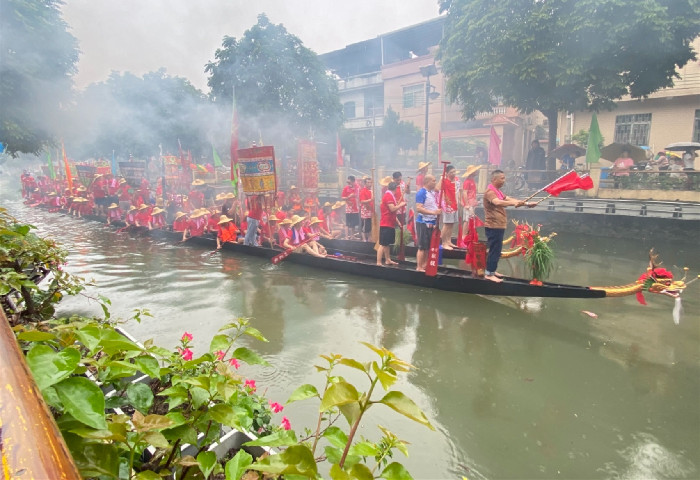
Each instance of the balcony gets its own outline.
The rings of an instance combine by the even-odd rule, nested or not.
[[[338,87],[341,92],[346,90],[359,89],[374,86],[382,86],[382,77],[381,72],[374,72],[374,73],[359,75],[339,80],[338,83]]]
[[[353,130],[364,129],[372,129],[372,117],[357,117],[350,119],[346,120],[344,124],[345,128]],[[384,118],[382,113],[378,111],[375,120],[375,127],[382,127]]]

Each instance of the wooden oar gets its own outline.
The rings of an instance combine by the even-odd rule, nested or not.
[[[297,245],[290,249],[288,249],[281,253],[275,256],[271,260],[271,262],[276,265],[283,261],[296,250],[303,245],[305,245],[316,238],[311,236],[310,237],[301,242]]]
[[[404,231],[404,224],[401,222],[399,222],[400,228],[400,246],[399,250],[398,257],[397,257],[399,261],[405,261],[405,252]]]
[[[431,240],[425,272],[426,276],[436,276],[438,267],[439,250],[441,239],[439,224],[441,215],[437,215],[434,229]],[[449,162],[443,161],[443,171],[441,181],[441,189],[438,196],[438,209],[442,208],[441,207],[442,194],[444,189],[442,185],[444,181],[446,173],[446,168]]]

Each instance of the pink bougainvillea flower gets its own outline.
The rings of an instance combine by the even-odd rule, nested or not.
[[[236,358],[231,358],[229,361],[229,365],[235,368],[236,369],[237,369],[241,366],[240,365]]]
[[[181,341],[185,342],[187,341],[191,341],[193,340],[193,336],[191,333],[185,332],[184,333],[181,338]]]
[[[271,400],[269,404],[271,409],[274,413],[278,413],[282,411],[284,407],[280,404],[276,402],[271,402]]]
[[[285,430],[290,430],[291,428],[290,422],[289,421],[287,417],[286,416],[282,418],[281,425],[284,429]]]
[[[193,356],[193,351],[188,348],[186,348],[179,351],[183,359],[187,361],[192,360]]]
[[[256,384],[255,380],[250,380],[250,379],[245,381],[245,386],[248,387],[254,392],[256,391]]]
[[[221,350],[220,350],[216,352],[215,351],[215,355],[218,360],[223,361],[225,356],[225,352]]]

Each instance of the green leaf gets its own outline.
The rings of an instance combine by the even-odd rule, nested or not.
[[[146,385],[142,383],[137,383],[135,384],[131,384],[126,388],[127,397],[131,404],[138,410],[144,414],[147,414],[154,401],[154,397],[150,388]]]
[[[368,348],[372,350],[376,353],[381,357],[387,356],[386,355],[387,351],[383,348],[377,347],[367,342],[359,342],[364,345]]]
[[[140,371],[152,378],[160,378],[160,369],[158,361],[150,355],[144,355],[133,358]]]
[[[359,401],[359,394],[353,385],[344,381],[339,381],[328,388],[325,393],[318,411],[323,412],[335,407]]]
[[[143,439],[151,445],[158,448],[167,448],[170,446],[168,441],[164,435],[160,432],[154,431],[150,431],[145,433]]]
[[[342,456],[343,449],[334,446],[328,445],[324,447],[324,453],[328,462],[332,464],[338,464]]]
[[[209,352],[214,353],[218,351],[226,351],[230,347],[231,343],[230,339],[227,335],[219,334],[220,335],[215,335],[212,339],[210,343]]]
[[[213,469],[217,461],[216,454],[208,451],[199,453],[196,458],[200,468],[203,474],[205,479],[208,478]]]
[[[284,475],[303,475],[314,479],[318,473],[316,463],[311,450],[305,445],[293,445],[280,454],[267,457],[251,465],[249,469]]]
[[[118,353],[122,353],[128,351],[141,351],[143,349],[114,330],[103,330],[101,335],[100,344],[107,355],[113,355]]]
[[[396,372],[391,369],[382,369],[378,366],[377,362],[372,362],[372,367],[380,382],[384,390],[388,390],[396,382],[397,378]]]
[[[367,367],[358,361],[350,358],[344,358],[339,361],[340,365],[341,364],[361,371],[365,373],[369,372],[368,371]]]
[[[244,331],[243,333],[263,342],[268,342],[268,340],[264,337],[260,331],[255,328],[251,327],[247,327]]]
[[[349,474],[342,469],[336,462],[332,462],[333,464],[330,471],[330,475],[332,480],[351,480]]]
[[[98,346],[101,338],[101,332],[103,329],[96,325],[88,325],[76,331],[76,334],[81,343],[87,347],[90,352],[94,352]]]
[[[140,472],[133,478],[136,480],[162,480],[161,476],[154,472],[149,470],[145,470],[145,471]]]
[[[291,395],[287,401],[287,404],[291,403],[295,401],[303,400],[312,397],[320,397],[316,387],[310,384],[304,384],[297,388]]]
[[[350,403],[339,407],[340,412],[342,413],[349,425],[354,425],[360,415],[360,407],[359,402],[353,402],[355,403]]]
[[[278,447],[294,445],[298,443],[295,432],[292,430],[281,430],[266,436],[244,443],[247,446],[261,446]]]
[[[239,427],[238,419],[237,415],[232,406],[224,404],[217,404],[209,408],[209,413],[214,420],[224,425],[235,428]]]
[[[79,350],[72,348],[67,348],[62,351],[57,352],[47,345],[35,344],[29,351],[26,357],[29,366],[40,390],[42,390],[59,382],[68,377],[75,369],[80,361],[81,356]]]
[[[380,478],[383,478],[387,480],[413,480],[413,478],[403,465],[397,462],[392,462],[381,472]]]
[[[425,415],[415,403],[401,392],[397,391],[390,391],[378,403],[384,404],[401,414],[417,422],[425,425],[432,430],[435,430]]]
[[[21,341],[36,342],[41,342],[54,339],[57,337],[52,333],[34,330],[30,331],[22,332],[17,335],[17,339]]]
[[[232,354],[234,358],[244,361],[250,365],[255,365],[257,364],[265,366],[269,366],[270,364],[256,353],[249,349],[244,347],[236,348]]]
[[[327,438],[332,445],[340,449],[344,449],[348,441],[348,437],[339,427],[331,426],[323,433],[323,437]]]
[[[66,411],[78,420],[87,425],[97,429],[107,429],[107,425],[104,418],[105,404],[104,394],[93,382],[86,378],[80,377],[72,377],[64,380],[54,386],[55,389]]]
[[[226,463],[225,468],[225,472],[226,480],[240,480],[240,479],[248,468],[253,462],[253,457],[242,449],[237,452],[235,456]]]
[[[172,442],[178,439],[181,439],[181,443],[188,443],[193,445],[197,445],[197,432],[192,426],[188,425],[180,425],[172,428],[164,429],[162,432],[165,437]]]
[[[366,465],[361,463],[357,463],[352,467],[350,471],[351,475],[354,479],[361,480],[374,480],[374,476],[372,472]]]
[[[373,443],[367,441],[363,441],[355,444],[350,448],[349,452],[350,454],[365,457],[369,456],[372,457],[376,456],[379,452],[379,448]]]
[[[196,409],[208,403],[209,399],[209,392],[201,387],[193,387],[189,390],[192,398],[192,404]]]
[[[77,436],[66,432],[64,436],[81,475],[85,478],[104,476],[108,478],[118,478],[119,466],[119,454],[116,446],[111,444],[101,444],[87,443]]]

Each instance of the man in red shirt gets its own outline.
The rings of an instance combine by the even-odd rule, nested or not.
[[[458,220],[458,212],[457,195],[459,188],[459,182],[456,178],[456,168],[452,165],[447,165],[445,178],[440,181],[437,187],[438,190],[442,191],[442,203],[441,207],[443,212],[442,219],[443,226],[441,232],[442,248],[448,250],[452,250],[457,246],[452,243],[453,226]]]
[[[346,237],[349,238],[355,233],[355,228],[359,226],[360,222],[359,209],[359,187],[354,176],[350,175],[347,179],[347,184],[344,188],[341,194],[342,200],[346,202],[346,222],[345,229]]]
[[[191,185],[193,187],[188,196],[190,204],[192,209],[198,209],[204,207],[204,194],[202,188],[205,184],[203,180],[199,179],[193,181]]]
[[[361,189],[359,198],[360,202],[360,214],[361,226],[360,230],[363,241],[368,241],[371,231],[373,211],[373,197],[371,188],[372,186],[372,179],[366,176],[363,180],[363,188]]]
[[[380,246],[377,252],[377,265],[382,266],[382,256],[386,265],[397,265],[390,258],[390,245],[394,243],[395,238],[396,214],[398,210],[406,205],[405,201],[396,202],[399,194],[399,185],[395,182],[390,182],[380,204],[380,214],[381,212],[380,225],[379,242]]]

